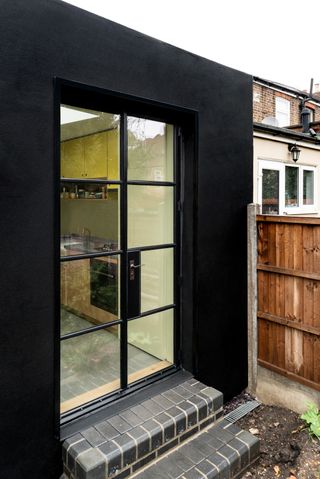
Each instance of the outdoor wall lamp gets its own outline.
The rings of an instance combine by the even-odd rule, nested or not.
[[[293,161],[296,162],[298,161],[300,154],[301,151],[296,144],[289,144],[288,146],[288,150],[289,150],[292,156]]]

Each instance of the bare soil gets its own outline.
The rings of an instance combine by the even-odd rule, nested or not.
[[[259,437],[260,441],[260,459],[243,475],[241,479],[254,479],[258,478],[273,479],[320,479],[320,440],[311,436],[297,413],[285,408],[274,406],[262,405],[237,422],[237,425],[243,429],[249,431]],[[244,402],[252,399],[247,393],[243,393],[225,405],[225,414],[231,411]]]

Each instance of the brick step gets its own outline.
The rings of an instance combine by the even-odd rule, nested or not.
[[[211,424],[219,420],[222,415],[223,398],[222,393],[193,379],[189,379],[174,387],[154,396],[150,397],[140,404],[136,405],[65,440],[63,444],[63,460],[65,477],[72,479],[100,479],[113,478],[121,479],[130,475],[143,467],[149,462],[159,457]]]
[[[232,479],[238,478],[243,475],[248,468],[256,461],[259,455],[259,449],[260,443],[259,439],[235,425],[224,420],[217,425],[211,426],[206,430],[197,435],[185,444],[180,446],[162,458],[153,463],[140,472],[131,476],[134,479]]]

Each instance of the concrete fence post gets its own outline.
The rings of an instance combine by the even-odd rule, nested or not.
[[[257,368],[258,346],[257,321],[257,232],[256,215],[259,214],[259,205],[251,203],[247,207],[247,260],[248,282],[248,386],[247,391],[255,396],[257,384]]]

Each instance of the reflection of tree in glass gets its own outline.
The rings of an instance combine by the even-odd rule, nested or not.
[[[156,170],[161,177],[160,180],[164,178],[164,168],[166,156],[166,131],[165,124],[144,119],[138,118],[128,118],[128,149],[129,177],[132,179],[142,179],[155,180]]]

